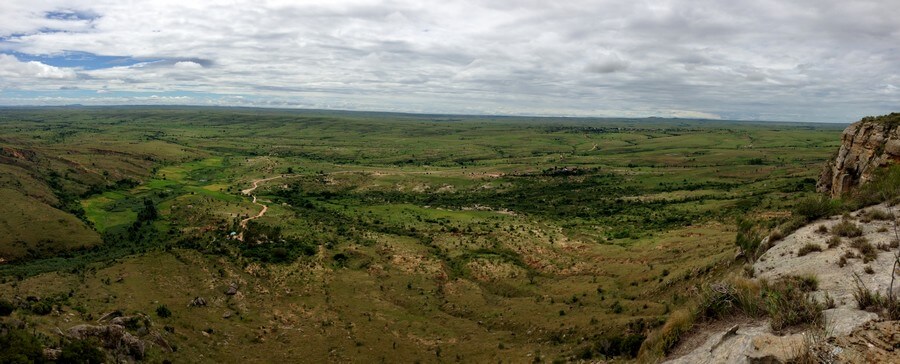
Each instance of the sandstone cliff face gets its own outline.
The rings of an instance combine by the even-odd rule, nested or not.
[[[889,115],[874,117],[867,117],[847,127],[842,134],[842,144],[837,155],[827,164],[821,173],[817,188],[821,192],[830,193],[831,197],[836,198],[871,179],[877,169],[895,162],[900,162],[900,113],[893,113]]]

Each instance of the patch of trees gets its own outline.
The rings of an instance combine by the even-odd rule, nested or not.
[[[0,363],[40,363],[53,362],[46,359],[43,353],[44,343],[51,341],[47,337],[24,328],[14,327],[5,324],[0,326]],[[107,361],[106,354],[99,348],[99,344],[93,340],[66,340],[60,347],[61,351],[55,363],[103,363]]]
[[[63,178],[57,171],[51,171],[48,175],[47,181],[48,185],[54,193],[58,200],[58,204],[56,207],[77,217],[83,221],[88,222],[85,211],[83,208],[77,195],[66,189],[63,183]]]
[[[252,220],[248,222],[246,230],[244,232],[244,239],[245,243],[240,244],[241,255],[245,257],[268,263],[289,263],[294,261],[301,256],[311,256],[315,254],[317,250],[317,246],[292,236],[283,236],[281,226],[269,226]]]
[[[127,236],[129,241],[139,241],[152,239],[157,234],[156,230],[153,226],[153,221],[157,219],[159,215],[153,200],[145,197],[141,209],[138,211],[137,218],[127,230]]]
[[[129,178],[124,178],[119,180],[112,184],[102,185],[91,185],[85,192],[81,194],[80,198],[86,198],[94,195],[101,194],[108,191],[123,190],[127,190],[138,186],[140,183],[139,181]]]

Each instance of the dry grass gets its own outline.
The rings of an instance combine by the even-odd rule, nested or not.
[[[877,249],[864,237],[858,237],[851,240],[850,246],[858,251],[862,258],[864,263],[867,263],[873,260],[877,259],[878,253]]]
[[[883,210],[877,208],[873,208],[863,212],[861,215],[861,221],[866,223],[875,220],[883,221],[890,220],[894,218],[893,214]]]
[[[833,226],[832,233],[834,236],[854,238],[862,235],[862,231],[859,226],[851,221],[845,217],[841,222]]]
[[[842,241],[841,237],[837,236],[833,236],[827,241],[827,245],[828,249],[837,247],[841,245]]]
[[[784,238],[784,233],[780,230],[782,229],[774,229],[769,235],[769,242],[772,243],[779,241]]]
[[[687,308],[673,313],[662,327],[649,335],[642,346],[638,354],[639,361],[655,362],[664,357],[667,353],[671,352],[680,341],[683,336],[692,330],[695,322],[695,313]]]
[[[672,315],[663,327],[650,335],[641,348],[638,359],[642,361],[656,361],[671,353],[686,333],[690,332],[696,322],[707,322],[739,316],[758,318],[765,317],[769,318],[772,329],[777,332],[800,325],[806,326],[821,327],[824,321],[822,311],[829,305],[816,302],[809,297],[809,293],[817,289],[818,282],[816,278],[811,276],[790,276],[771,283],[765,280],[758,281],[739,277],[730,278],[722,282],[703,287],[697,299],[695,308],[691,311],[681,311]]]
[[[883,317],[890,320],[896,320],[900,319],[900,300],[890,298],[876,291],[869,290],[862,281],[859,275],[855,276],[856,286],[853,295],[859,309],[877,313]]]
[[[804,256],[810,253],[815,252],[820,252],[822,251],[822,247],[817,244],[809,243],[807,243],[798,250],[797,255],[798,256]]]

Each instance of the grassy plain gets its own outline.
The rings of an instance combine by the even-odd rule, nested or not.
[[[479,117],[239,109],[126,107],[120,108],[0,109],[0,167],[19,172],[0,177],[0,190],[43,202],[33,207],[67,216],[67,226],[79,226],[102,243],[72,234],[58,244],[68,257],[27,255],[3,245],[11,263],[0,266],[2,298],[71,294],[59,303],[61,315],[35,316],[16,310],[44,332],[93,319],[111,310],[151,314],[160,303],[172,309],[172,317],[154,319],[165,339],[178,347],[173,353],[153,345],[148,360],[203,361],[491,361],[510,362],[572,360],[618,356],[626,359],[646,334],[689,298],[691,288],[734,268],[735,218],[746,216],[772,216],[772,225],[782,221],[795,202],[811,194],[821,165],[837,147],[842,126],[669,119],[574,119]],[[270,210],[249,224],[244,243],[227,237],[261,209],[240,192],[255,180],[278,176],[253,192]],[[186,307],[198,295],[210,301],[208,307]],[[222,294],[232,282],[240,288],[236,296]],[[25,247],[41,245],[38,237],[18,243]],[[41,227],[37,232],[65,231],[60,227]]]

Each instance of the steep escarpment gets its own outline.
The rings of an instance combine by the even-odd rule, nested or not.
[[[892,113],[888,115],[873,117],[866,117],[846,128],[842,135],[842,144],[836,156],[823,168],[817,188],[821,192],[830,194],[832,198],[836,198],[871,180],[876,170],[887,165],[900,161],[900,113]]]

